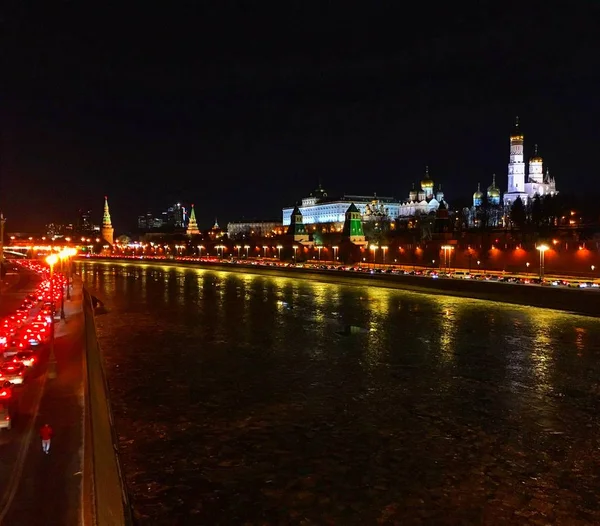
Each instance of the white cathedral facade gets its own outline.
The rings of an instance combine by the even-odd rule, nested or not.
[[[538,155],[537,146],[535,146],[534,154],[529,161],[529,168],[526,181],[524,154],[524,137],[520,129],[518,118],[517,118],[514,130],[510,138],[510,156],[508,168],[508,188],[504,195],[504,206],[511,206],[520,197],[525,205],[528,200],[532,199],[537,195],[542,197],[546,195],[554,195],[557,193],[555,181],[550,175],[548,169],[544,174],[543,165],[543,159]]]
[[[490,226],[498,226],[502,224],[506,215],[510,213],[510,208],[519,197],[525,206],[531,200],[536,196],[544,197],[548,195],[553,196],[557,194],[555,179],[549,175],[549,170],[544,175],[543,160],[539,155],[537,145],[535,145],[533,155],[529,160],[529,165],[526,178],[526,174],[524,158],[524,137],[519,126],[518,117],[514,129],[510,137],[510,155],[508,167],[508,186],[502,200],[500,191],[496,185],[495,174],[492,179],[492,184],[487,188],[487,192],[482,192],[480,184],[473,196],[473,203],[471,207],[463,210],[468,226],[478,226],[483,222]]]

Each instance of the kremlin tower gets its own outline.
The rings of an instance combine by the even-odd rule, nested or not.
[[[186,233],[188,236],[199,235],[201,231],[199,231],[195,214],[194,204],[192,204],[187,228]]]
[[[106,195],[105,197],[104,210],[103,214],[103,218],[101,230],[101,234],[103,239],[112,246],[114,241],[114,229],[112,226],[108,203]]]

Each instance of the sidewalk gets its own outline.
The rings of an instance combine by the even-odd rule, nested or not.
[[[66,319],[55,324],[55,348],[57,379],[47,378],[46,370],[49,352],[49,347],[42,351],[39,375],[24,387],[23,398],[19,411],[20,420],[17,432],[12,438],[10,447],[13,451],[18,449],[10,476],[0,488],[4,493],[0,513],[0,525],[81,525],[84,397],[83,382],[84,346],[81,280],[76,277],[71,295],[72,299],[64,304]],[[44,423],[48,423],[55,429],[49,456],[42,453],[38,430]],[[0,450],[0,455],[4,457],[4,450]]]

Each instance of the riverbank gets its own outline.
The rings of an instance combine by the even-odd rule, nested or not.
[[[126,486],[121,475],[118,453],[118,444],[112,415],[109,390],[104,370],[104,365],[97,338],[92,298],[84,287],[82,302],[84,318],[84,334],[86,351],[84,355],[85,391],[85,440],[84,471],[92,475],[84,479],[84,495],[94,495],[90,507],[84,509],[85,524],[91,517],[96,525],[113,525],[126,526],[133,524]]]
[[[135,265],[151,265],[196,268],[237,273],[285,277],[295,279],[306,279],[323,282],[362,286],[374,286],[404,290],[428,294],[438,294],[506,303],[534,307],[560,310],[587,316],[600,317],[600,292],[595,290],[559,288],[549,286],[529,285],[455,279],[432,279],[427,277],[406,275],[387,274],[354,273],[342,271],[302,268],[228,264],[224,263],[162,260],[158,261],[109,258],[94,258],[81,261],[100,262],[124,262]]]

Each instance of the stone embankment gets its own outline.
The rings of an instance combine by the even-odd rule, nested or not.
[[[85,319],[85,340],[86,348],[84,368],[85,417],[84,473],[90,474],[84,478],[84,515],[86,522],[100,526],[130,526],[133,522],[125,482],[122,477],[118,455],[118,445],[110,403],[109,392],[97,337],[91,295],[84,289],[83,294],[83,307]],[[93,495],[93,499],[85,498],[86,495]]]
[[[158,261],[124,259],[127,263],[132,264],[189,267],[238,273],[286,277],[296,279],[306,279],[323,282],[362,286],[374,286],[419,292],[494,301],[533,307],[553,309],[589,316],[600,317],[600,290],[591,290],[561,287],[515,284],[463,279],[434,279],[427,277],[406,275],[369,273],[287,267],[277,267],[205,262],[207,263],[162,260]],[[121,261],[117,258],[95,259],[87,261]]]

